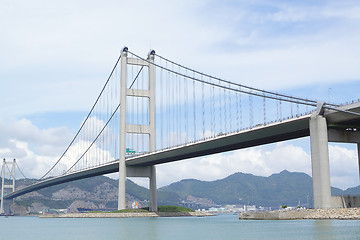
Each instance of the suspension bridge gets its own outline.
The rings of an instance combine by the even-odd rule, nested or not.
[[[329,208],[334,205],[330,190],[330,180],[328,142],[338,142],[357,143],[360,158],[360,139],[359,135],[360,121],[360,101],[343,104],[338,104],[287,95],[243,85],[239,83],[241,79],[234,82],[209,75],[187,67],[156,54],[152,49],[145,59],[124,47],[94,104],[72,140],[63,153],[49,170],[35,183],[6,195],[3,199],[12,199],[21,195],[47,187],[71,181],[109,173],[119,172],[119,182],[118,209],[126,209],[125,190],[125,177],[149,177],[150,187],[150,210],[157,211],[156,182],[156,165],[186,159],[282,141],[310,136],[314,202],[314,208]]]

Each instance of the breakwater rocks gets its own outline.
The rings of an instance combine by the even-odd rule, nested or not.
[[[331,219],[354,220],[360,220],[360,208],[338,208],[334,209],[307,209],[287,210],[283,210],[264,212],[248,212],[239,214],[239,219],[242,220],[284,220],[307,219],[315,219],[319,220],[324,219]]]
[[[135,213],[78,213],[56,214],[51,214],[39,215],[39,218],[124,218],[145,217],[185,217],[189,216],[194,217],[214,216],[213,214],[205,212],[139,212]]]

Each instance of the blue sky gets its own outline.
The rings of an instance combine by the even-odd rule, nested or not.
[[[301,96],[338,102],[345,102],[360,98],[358,91],[360,84],[360,69],[358,65],[360,58],[360,4],[356,1],[205,1],[100,1],[14,1],[0,0],[0,77],[2,101],[0,109],[0,157],[17,158],[25,173],[31,177],[39,177],[60,155],[86,115],[109,74],[123,46],[144,57],[152,47],[161,55],[190,67],[225,79],[260,88]],[[203,158],[158,166],[158,185],[163,185],[185,178],[199,178],[205,180],[221,178],[238,170],[264,176],[286,169],[293,171],[304,171],[310,174],[309,147],[308,138],[294,141]],[[344,188],[359,184],[356,150],[352,145],[330,145],[330,155],[333,186]],[[274,163],[275,157],[284,159],[283,165]],[[285,159],[292,153],[292,164],[287,164]],[[350,167],[340,171],[345,162]],[[168,174],[174,169],[178,169],[175,174]]]

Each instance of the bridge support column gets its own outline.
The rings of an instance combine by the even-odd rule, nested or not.
[[[148,71],[149,77],[149,125],[150,129],[149,140],[149,148],[151,152],[155,152],[156,150],[156,131],[155,126],[156,128],[155,119],[155,69],[154,64],[149,64],[149,73]],[[149,210],[154,212],[157,211],[157,197],[156,174],[156,168],[155,166],[151,166],[150,187],[150,203]],[[148,60],[150,63],[154,63],[155,51],[150,51],[148,55]]]
[[[151,166],[150,182],[150,203],[149,210],[154,212],[157,211],[157,194],[156,177],[156,170],[155,166]]]
[[[15,190],[15,175],[16,161],[14,158],[12,162],[6,162],[5,158],[4,160],[3,158],[3,164],[1,174],[2,178],[2,182],[0,202],[0,213],[5,213],[5,212],[9,213],[13,213],[14,205],[14,199],[12,200],[12,204],[8,199],[8,204],[13,207],[11,211],[9,206],[9,211],[5,211],[4,206],[4,201],[5,189],[11,189],[13,193]],[[12,184],[5,184],[5,179],[7,176],[10,181],[12,178]],[[10,170],[7,165],[11,165],[11,172]],[[6,168],[9,169],[10,172],[8,172],[7,173]]]
[[[130,177],[145,177],[149,178],[150,184],[150,203],[149,210],[152,211],[157,211],[157,201],[156,174],[156,170],[155,166],[127,166],[126,168],[127,176]]]
[[[328,138],[327,123],[325,117],[324,117],[316,112],[314,112],[310,119],[310,130],[311,152],[312,171],[313,185],[314,205],[314,209],[331,208],[331,197],[330,174],[329,160],[328,145]]]
[[[119,158],[119,176],[118,199],[118,210],[126,209],[126,189],[125,185],[126,181],[126,167],[125,163],[126,147],[126,111],[127,81],[127,48],[125,47],[121,53],[121,69],[120,92],[120,135]]]

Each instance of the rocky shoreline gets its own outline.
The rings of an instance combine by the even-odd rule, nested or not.
[[[306,219],[323,220],[330,219],[353,220],[360,220],[360,208],[335,208],[331,209],[307,209],[287,210],[283,210],[264,212],[248,212],[239,214],[239,219],[242,220],[287,220]]]
[[[124,218],[145,217],[198,217],[213,216],[215,215],[210,213],[204,212],[138,212],[136,213],[77,213],[55,214],[51,214],[39,215],[39,218]]]

